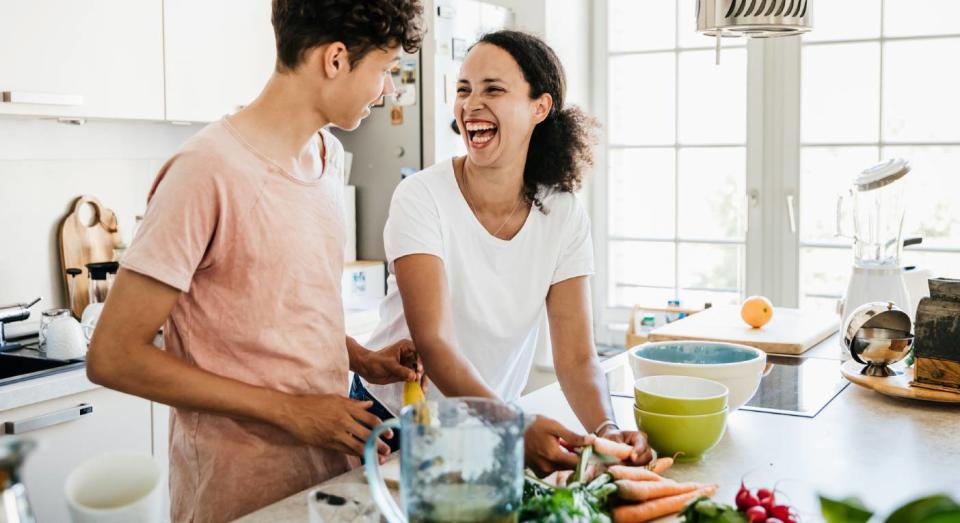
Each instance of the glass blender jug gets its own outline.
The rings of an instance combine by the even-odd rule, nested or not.
[[[845,322],[849,313],[866,302],[891,302],[907,311],[909,303],[903,278],[900,260],[902,249],[902,228],[905,210],[905,183],[901,180],[910,170],[909,163],[901,159],[893,159],[864,170],[855,180],[850,190],[853,209],[853,243],[854,263],[842,309],[842,318]],[[842,198],[838,207],[838,230],[842,208]],[[908,311],[912,320],[915,311]]]

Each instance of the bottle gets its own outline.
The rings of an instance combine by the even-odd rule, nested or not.
[[[681,313],[675,312],[669,312],[665,314],[666,323],[671,323],[680,319],[686,315],[681,315]],[[679,308],[681,303],[679,299],[670,299],[667,303],[668,308]]]

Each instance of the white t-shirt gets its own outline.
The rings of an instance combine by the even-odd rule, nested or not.
[[[394,261],[408,254],[427,254],[441,258],[448,285],[456,347],[472,363],[486,383],[502,400],[517,400],[525,386],[533,361],[540,321],[546,307],[546,298],[551,285],[578,276],[591,275],[594,269],[589,217],[572,193],[552,191],[541,198],[547,215],[533,207],[520,231],[509,242],[494,237],[479,222],[467,204],[456,181],[452,160],[446,160],[409,177],[398,186],[393,196],[384,232],[384,241],[390,280],[395,278]],[[390,285],[391,290],[380,306],[380,322],[368,344],[370,348],[379,349],[410,336],[397,285]],[[364,381],[364,385],[390,412],[398,413],[402,404],[402,384],[374,385]],[[427,390],[428,400],[443,397],[435,385]]]

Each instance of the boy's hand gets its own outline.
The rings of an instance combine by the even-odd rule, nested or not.
[[[381,385],[397,382],[414,381],[420,380],[423,374],[422,364],[411,340],[402,340],[378,351],[367,351],[362,359],[357,371],[365,380],[371,383]]]
[[[325,395],[297,396],[290,395],[283,399],[278,410],[279,417],[276,424],[306,444],[322,447],[353,456],[362,456],[365,443],[374,427],[381,422],[379,418],[366,410],[372,405],[372,401],[359,401],[332,394]],[[382,441],[378,441],[377,446],[381,464],[390,453],[389,447]],[[392,438],[392,431],[388,431],[382,436],[387,439]]]

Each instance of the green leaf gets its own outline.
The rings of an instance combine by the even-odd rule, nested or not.
[[[936,495],[918,499],[908,503],[895,511],[885,520],[885,523],[916,523],[927,522],[929,518],[940,515],[942,513],[955,512],[960,510],[960,506],[954,500],[947,496],[943,495]],[[960,521],[959,519],[952,521]]]
[[[960,522],[960,509],[943,512],[941,512],[923,519],[922,523],[956,523]]]
[[[821,512],[824,518],[827,523],[864,523],[870,519],[873,513],[865,508],[861,501],[856,498],[848,498],[841,500],[834,500],[820,495]]]

